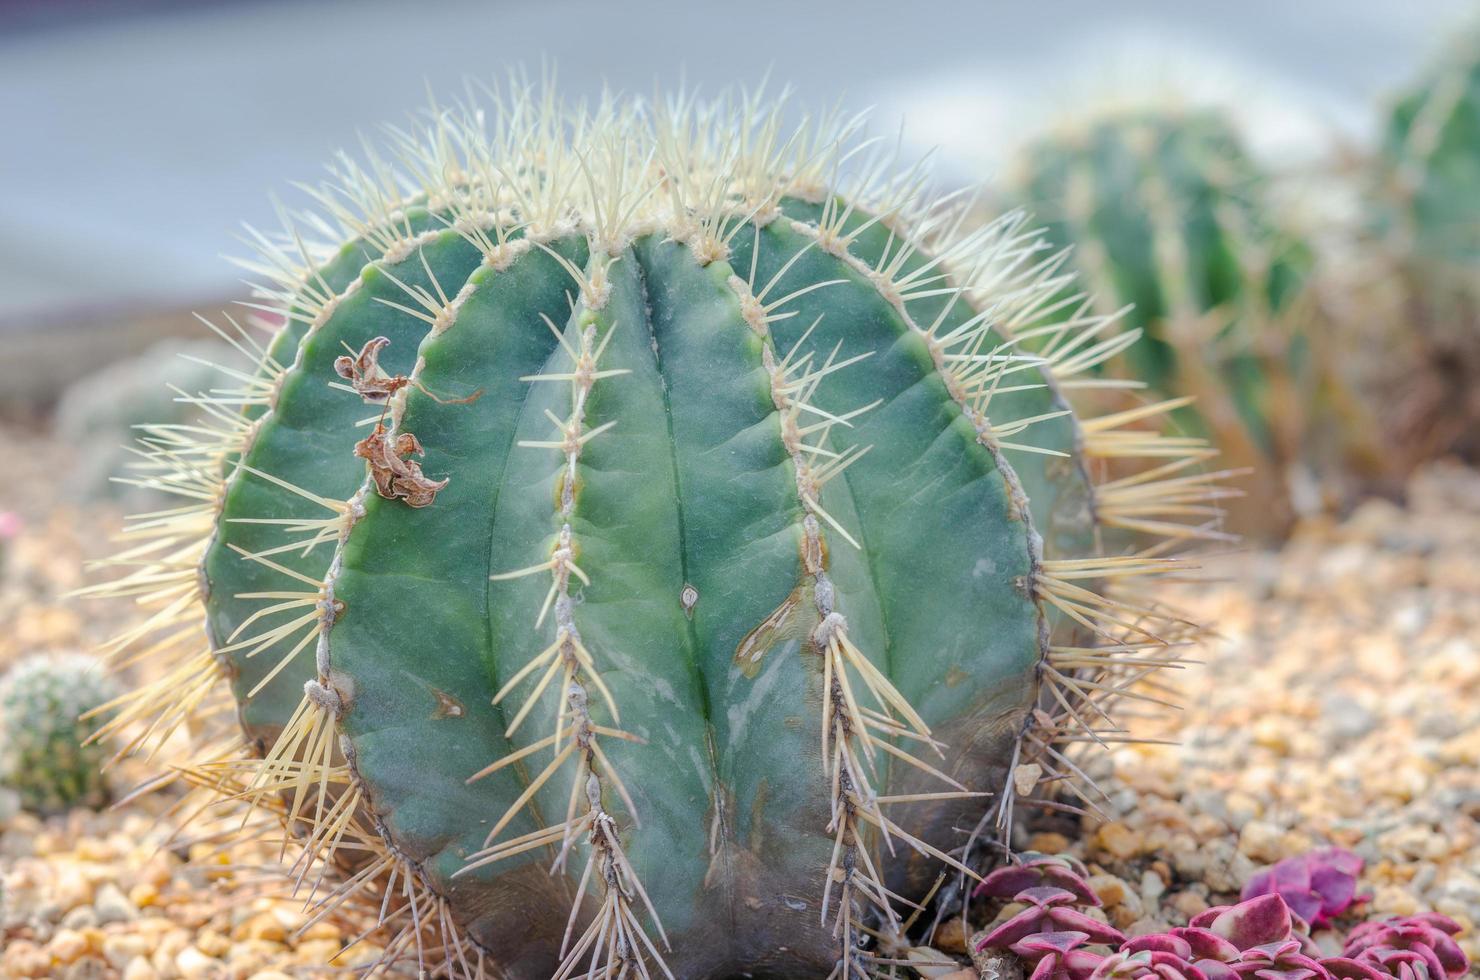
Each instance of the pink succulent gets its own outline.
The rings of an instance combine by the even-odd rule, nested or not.
[[[1048,886],[1040,886],[1026,889],[1014,896],[1014,901],[1026,904],[1026,908],[999,925],[978,943],[977,949],[992,948],[1006,948],[1035,933],[1061,932],[1084,932],[1090,942],[1118,945],[1126,939],[1120,931],[1073,908],[1076,897],[1074,893],[1066,889]]]
[[[1462,928],[1451,918],[1435,913],[1424,914],[1371,921],[1358,926],[1348,936],[1342,955],[1382,970],[1393,976],[1399,976],[1403,968],[1423,966],[1429,980],[1462,976],[1468,969],[1468,959],[1453,937]]]
[[[1123,947],[1121,951],[1103,959],[1091,975],[1091,980],[1139,980],[1143,978],[1155,978],[1159,980],[1208,980],[1207,975],[1200,969],[1185,959],[1167,951],[1158,949],[1129,950]]]
[[[0,542],[18,536],[23,526],[20,516],[14,512],[8,511],[0,511]]]
[[[1086,869],[1076,860],[1062,856],[1039,856],[1021,864],[1001,867],[988,874],[972,893],[976,896],[1010,899],[1031,888],[1050,886],[1070,891],[1081,905],[1096,907],[1101,905],[1100,899],[1085,879]]]
[[[1087,980],[1104,957],[1100,954],[1082,948],[1090,938],[1087,933],[1075,931],[1036,933],[1010,946],[1012,952],[1035,966],[1028,980]]]
[[[1352,852],[1341,848],[1331,847],[1283,860],[1255,874],[1244,887],[1241,896],[1244,901],[1268,894],[1279,894],[1293,912],[1316,927],[1325,926],[1359,900],[1356,891],[1357,879],[1363,867],[1362,859]]]

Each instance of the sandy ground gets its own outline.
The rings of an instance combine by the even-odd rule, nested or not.
[[[1438,910],[1467,926],[1461,942],[1475,960],[1480,912],[1480,474],[1440,464],[1412,481],[1406,507],[1370,500],[1343,522],[1307,522],[1282,552],[1234,555],[1209,568],[1222,582],[1177,586],[1181,601],[1220,630],[1175,678],[1185,709],[1132,722],[1145,735],[1177,734],[1180,744],[1123,746],[1093,765],[1105,794],[1099,815],[1041,819],[1022,827],[1019,846],[1074,853],[1088,861],[1108,919],[1133,934],[1183,923],[1202,908],[1230,900],[1255,868],[1328,842],[1351,848],[1365,859],[1366,904],[1317,940],[1330,947],[1360,914]],[[226,850],[170,840],[169,796],[162,794],[104,813],[77,812],[44,820],[22,813],[0,813],[0,976],[79,978],[272,978],[328,975],[308,965],[325,962],[355,931],[349,922],[324,922],[298,934],[305,920],[299,900],[279,897],[271,849],[257,843]],[[10,549],[0,589],[0,666],[38,650],[88,648],[107,636],[131,612],[63,597],[82,582],[81,561],[104,554],[117,512],[55,505],[52,477],[67,466],[65,451],[13,430],[2,433],[14,462],[0,509],[18,510],[28,527]],[[936,928],[934,944],[963,962],[967,938],[986,924],[972,908],[965,923],[948,917]],[[149,771],[133,762],[117,775],[121,787]]]

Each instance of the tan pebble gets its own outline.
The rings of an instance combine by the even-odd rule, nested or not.
[[[1090,878],[1088,883],[1106,908],[1112,908],[1124,902],[1129,892],[1129,887],[1124,881],[1117,877],[1110,875],[1095,875]]]
[[[87,876],[76,865],[65,864],[58,869],[53,886],[53,898],[64,911],[92,903],[93,896],[93,887]]]
[[[1383,886],[1376,889],[1372,903],[1372,911],[1380,913],[1402,915],[1412,915],[1420,912],[1420,907],[1414,896],[1405,890],[1394,886]]]
[[[290,975],[274,970],[268,970],[251,974],[248,980],[294,980]]]
[[[1094,839],[1096,845],[1115,857],[1124,860],[1134,856],[1141,850],[1142,840],[1141,836],[1123,823],[1115,821],[1102,825],[1097,831]]]
[[[337,942],[342,939],[341,930],[331,922],[321,921],[306,929],[301,936],[301,941],[322,940],[332,940]]]
[[[188,946],[175,956],[175,965],[183,980],[208,980],[222,972],[222,965],[220,961],[209,956],[193,946]]]
[[[165,980],[174,980],[180,976],[174,961],[174,953],[158,946],[150,955],[150,962],[157,975]]]
[[[1109,910],[1108,917],[1112,925],[1121,930],[1127,929],[1142,919],[1144,911],[1138,899],[1133,895],[1127,896],[1131,901],[1125,902]]]
[[[101,924],[131,921],[138,917],[138,910],[114,883],[109,882],[101,885],[95,895],[93,907]]]
[[[1227,827],[1222,821],[1208,814],[1196,814],[1190,818],[1190,827],[1193,834],[1199,841],[1205,841],[1221,836],[1227,832]]]
[[[1130,924],[1124,928],[1126,935],[1130,938],[1162,932],[1167,929],[1167,924],[1154,917],[1146,917]]]
[[[1181,891],[1172,895],[1169,902],[1172,908],[1186,919],[1190,919],[1208,908],[1208,903],[1204,897],[1192,891]]]
[[[212,930],[204,930],[197,936],[194,944],[201,952],[210,957],[219,959],[225,955],[230,947],[230,941],[220,933]]]
[[[89,952],[89,945],[86,938],[78,931],[70,929],[62,929],[55,934],[47,946],[47,951],[54,961],[61,964],[68,964],[74,962]]]
[[[938,978],[938,980],[980,980],[980,975],[977,971],[970,969],[962,969],[945,974]]]
[[[1270,824],[1257,820],[1251,820],[1244,825],[1239,836],[1239,851],[1256,861],[1271,863],[1279,860],[1282,856],[1280,847],[1281,833]]]
[[[171,958],[190,945],[191,939],[191,933],[186,929],[175,927],[172,922],[172,929],[160,940],[159,949]]]
[[[148,960],[141,956],[130,961],[123,972],[122,980],[160,980],[160,973],[152,966]]]
[[[296,950],[302,963],[327,964],[337,954],[341,951],[342,945],[339,941],[331,940],[316,940],[298,944]]]
[[[1287,722],[1279,716],[1265,716],[1256,721],[1251,732],[1254,743],[1279,755],[1286,755],[1290,748],[1290,730]]]
[[[85,837],[78,841],[74,850],[75,855],[81,860],[101,863],[114,861],[118,855],[116,850],[106,841],[91,837]]]
[[[137,957],[142,957],[148,953],[151,944],[143,937],[133,934],[121,934],[106,937],[103,944],[103,953],[106,960],[117,969],[122,969]]]
[[[276,942],[284,942],[289,932],[278,917],[270,913],[258,913],[237,926],[232,933],[234,938],[239,939],[266,940]]]
[[[155,906],[159,901],[160,895],[156,886],[148,882],[142,882],[130,888],[127,897],[133,906],[140,909]]]
[[[151,885],[158,890],[163,890],[170,882],[173,876],[176,859],[166,852],[160,852],[153,855],[140,871],[139,882]]]
[[[0,962],[5,968],[5,975],[20,978],[44,977],[50,972],[52,961],[50,956],[35,943],[20,939],[9,943]]]
[[[933,943],[937,948],[950,953],[966,953],[966,929],[962,919],[958,917],[954,917],[943,922],[934,934]]]
[[[1059,854],[1068,850],[1071,842],[1065,835],[1054,832],[1035,833],[1029,841],[1028,849],[1046,854]]]

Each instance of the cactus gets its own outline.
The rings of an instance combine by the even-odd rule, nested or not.
[[[1118,419],[1081,420],[1062,396],[1122,344],[1108,319],[1078,318],[1032,358],[1016,351],[1014,333],[1040,321],[1061,280],[1019,214],[976,227],[959,196],[931,197],[920,172],[862,153],[857,120],[783,128],[781,107],[752,97],[708,106],[683,97],[660,109],[607,100],[590,112],[517,87],[491,110],[436,111],[416,130],[391,134],[396,161],[344,162],[316,197],[322,212],[261,247],[264,303],[287,321],[214,412],[215,429],[150,451],[189,505],[135,522],[125,575],[92,591],[133,597],[155,616],[114,643],[113,655],[162,657],[160,679],[133,692],[110,727],[134,750],[189,726],[202,748],[184,772],[196,785],[273,811],[300,842],[300,864],[340,878],[315,892],[321,915],[364,898],[389,935],[384,960],[414,955],[424,968],[471,976],[864,976],[875,935],[900,931],[903,902],[921,900],[941,873],[974,878],[983,836],[1007,838],[1016,795],[1042,780],[1078,792],[1077,744],[1114,728],[1106,711],[1196,630],[1182,616],[1123,590],[1178,565],[1174,557],[1102,555],[1102,527],[1155,528],[1176,544],[1197,536],[1218,489],[1212,476],[1134,477],[1094,486],[1088,459],[1202,459],[1203,442],[1127,436]],[[207,640],[190,632],[205,608]]]
[[[1393,349],[1417,345],[1417,368],[1404,358],[1404,375],[1394,383],[1405,396],[1398,439],[1419,460],[1453,449],[1480,460],[1480,395],[1472,381],[1480,370],[1480,28],[1456,35],[1441,60],[1394,105],[1387,121],[1370,186],[1371,220],[1404,287],[1405,300],[1398,335],[1388,340]]]
[[[87,741],[96,724],[82,717],[103,707],[118,694],[118,686],[95,657],[78,654],[55,656],[40,653],[19,661],[0,680],[0,784],[14,789],[26,809],[49,815],[74,806],[102,807],[110,797],[102,767],[108,756],[104,746]]]
[[[1354,399],[1336,373],[1329,341],[1316,326],[1316,306],[1308,286],[1313,262],[1310,246],[1274,221],[1266,196],[1269,180],[1245,151],[1230,124],[1214,110],[1147,111],[1111,112],[1075,129],[1065,128],[1031,143],[1021,154],[1013,184],[1016,198],[1046,223],[1049,240],[1067,247],[1077,280],[1063,291],[1066,303],[1081,289],[1100,313],[1126,304],[1126,322],[1143,330],[1146,338],[1124,352],[1128,373],[1162,397],[1196,400],[1173,415],[1179,431],[1212,437],[1230,464],[1252,470],[1249,508],[1233,508],[1240,530],[1277,530],[1293,516],[1292,482],[1308,474],[1293,471],[1321,453],[1325,437],[1312,431],[1315,417],[1335,414],[1345,420],[1338,435],[1359,444],[1366,437]]]

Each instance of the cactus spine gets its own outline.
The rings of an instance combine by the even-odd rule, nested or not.
[[[466,976],[866,976],[871,932],[899,926],[900,899],[919,900],[942,871],[970,877],[976,856],[958,828],[1011,820],[1014,765],[1033,757],[1055,778],[1075,776],[1069,743],[1110,725],[1104,710],[1147,671],[1172,659],[1191,626],[1153,603],[1104,593],[1170,566],[1169,558],[1098,556],[1097,526],[1133,518],[1178,541],[1199,533],[1183,516],[1218,493],[1202,476],[1091,486],[1084,446],[1122,444],[1121,455],[1202,458],[1201,441],[1123,440],[1122,419],[1081,422],[1061,394],[1124,343],[1105,317],[1066,321],[1027,358],[1013,337],[1039,322],[1063,281],[1016,214],[978,228],[963,201],[927,195],[922,176],[883,157],[857,168],[857,122],[783,129],[780,107],[749,98],[708,107],[683,98],[658,111],[610,101],[589,113],[519,89],[490,114],[443,111],[394,145],[405,174],[381,160],[343,167],[312,226],[339,239],[320,247],[298,231],[262,245],[266,300],[290,325],[258,350],[260,369],[218,414],[219,429],[176,467],[174,483],[200,504],[134,526],[146,567],[96,591],[141,595],[157,617],[116,645],[122,654],[207,612],[208,640],[164,645],[165,680],[135,692],[114,729],[165,733],[189,720],[205,734],[190,780],[278,812],[313,860],[342,877],[319,901],[325,910],[368,894],[391,937],[384,956]]]
[[[101,767],[108,757],[104,747],[87,739],[97,723],[84,720],[83,716],[100,710],[119,693],[117,685],[95,657],[78,654],[60,655],[36,654],[15,664],[0,681],[0,783],[15,790],[25,808],[44,814],[56,813],[73,806],[100,807],[108,803],[109,788]]]

